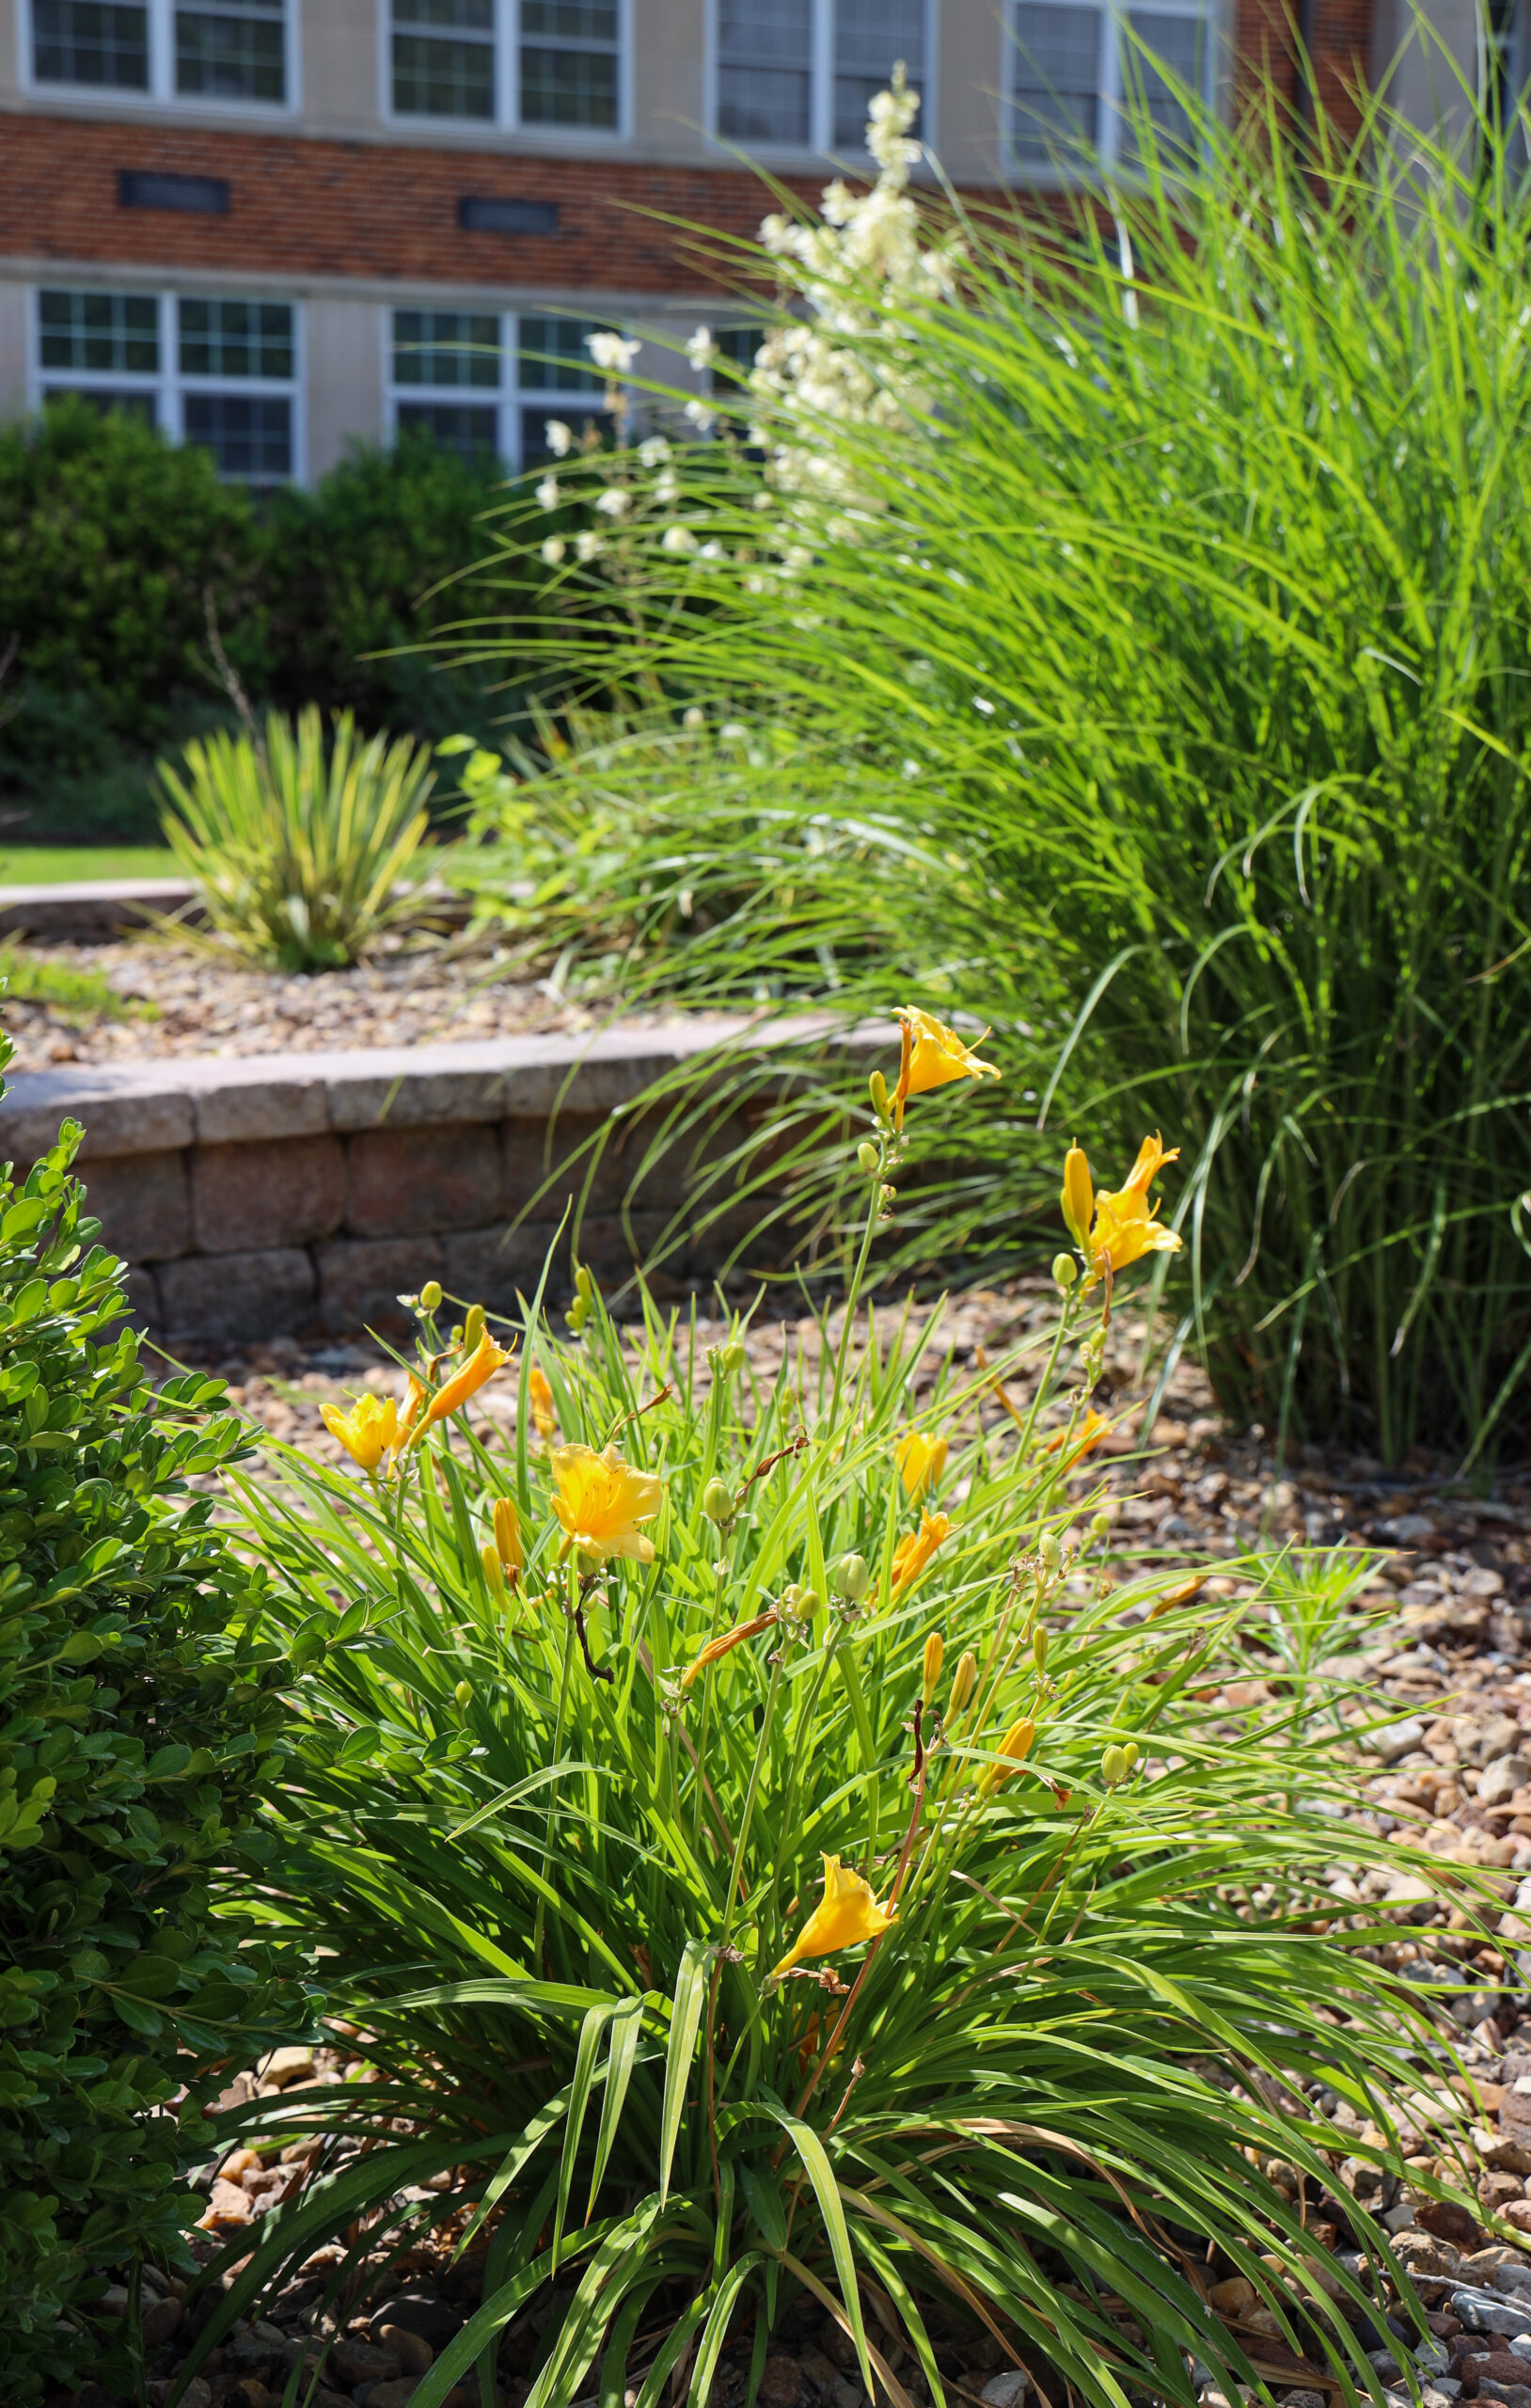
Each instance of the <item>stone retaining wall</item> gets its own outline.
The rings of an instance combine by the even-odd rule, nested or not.
[[[588,1142],[618,1117],[584,1202],[578,1253],[606,1283],[621,1280],[671,1231],[701,1162],[719,1160],[746,1131],[743,1119],[722,1113],[699,1153],[695,1135],[671,1149],[630,1193],[657,1121],[626,1109],[662,1076],[741,1023],[691,1021],[589,1038],[513,1038],[366,1053],[161,1061],[17,1074],[0,1103],[0,1153],[24,1166],[50,1146],[66,1116],[86,1127],[79,1163],[105,1242],[131,1262],[134,1307],[145,1328],[166,1339],[239,1339],[402,1325],[397,1296],[437,1277],[449,1293],[504,1308],[535,1284],[560,1217],[585,1182]],[[664,1258],[662,1288],[707,1282],[749,1227],[751,1208],[742,1206]],[[555,1296],[568,1282],[566,1231],[550,1287]]]

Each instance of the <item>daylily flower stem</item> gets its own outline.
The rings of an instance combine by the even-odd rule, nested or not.
[[[877,1176],[874,1181],[857,1263],[843,1305],[843,1326],[837,1353],[833,1386],[826,1427],[831,1431],[838,1428],[840,1404],[848,1357],[852,1328],[857,1315],[860,1292],[878,1220],[883,1171],[880,1166]]]
[[[1023,1458],[1028,1455],[1038,1416],[1050,1391],[1053,1373],[1073,1317],[1074,1295],[1079,1291],[1073,1289],[1065,1297],[1051,1348],[1021,1434],[1019,1451]]]
[[[716,2070],[716,2007],[718,1986],[733,1926],[735,1900],[766,1751],[770,1742],[784,1666],[785,1640],[774,1654],[765,1710],[731,1864],[721,1933],[717,1947],[708,1998],[705,2072],[707,2122],[713,2155],[715,2188],[719,2187],[716,2146],[715,2089]]]
[[[551,1788],[545,1822],[541,1871],[545,1881],[552,1850],[552,1842],[557,1805],[556,1775],[561,1757],[576,1628],[575,1615],[577,1605],[577,1574],[571,1563],[568,1575],[570,1585],[552,1757],[556,1784]],[[534,1978],[540,1976],[545,1920],[545,1899],[539,1893],[534,1927],[531,1958]]]

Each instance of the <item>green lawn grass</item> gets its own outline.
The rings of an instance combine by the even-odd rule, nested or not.
[[[0,849],[0,886],[19,884],[60,884],[87,880],[176,876],[176,863],[167,848],[148,846],[114,848],[18,848]]]

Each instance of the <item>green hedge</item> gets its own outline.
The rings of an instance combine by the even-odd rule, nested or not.
[[[22,1180],[0,1180],[0,2325],[8,2402],[35,2400],[48,2377],[120,2372],[121,2324],[95,2325],[88,2311],[111,2275],[142,2256],[188,2264],[182,2232],[202,2204],[179,2180],[210,2146],[200,2105],[232,2069],[305,2025],[308,2003],[272,1946],[217,1910],[218,1869],[252,1859],[259,1779],[285,1748],[281,1654],[252,1635],[262,1586],[213,1521],[214,1496],[192,1485],[242,1450],[239,1425],[205,1415],[222,1400],[222,1384],[190,1373],[152,1396],[123,1319],[123,1265],[98,1246],[71,1163],[81,1132],[67,1122],[58,1143]]]
[[[136,420],[66,398],[39,419],[0,426],[0,654],[16,638],[17,651],[0,698],[0,808],[20,816],[27,837],[152,834],[158,823],[147,776],[155,752],[231,716],[209,639],[209,602],[229,661],[256,704],[354,709],[363,725],[435,737],[465,726],[481,732],[513,706],[515,678],[449,670],[418,650],[397,658],[365,657],[423,642],[474,606],[459,587],[432,592],[480,555],[479,519],[497,476],[416,441],[390,452],[357,449],[308,491],[287,487],[263,499],[218,481],[205,451],[173,445]]]

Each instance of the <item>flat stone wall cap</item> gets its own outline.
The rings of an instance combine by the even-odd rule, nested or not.
[[[306,1057],[326,1079],[331,1127],[348,1131],[467,1118],[543,1117],[555,1109],[607,1112],[630,1100],[683,1060],[737,1033],[747,1023],[735,1019],[700,1018],[638,1028],[618,1027],[593,1033],[467,1040]]]
[[[181,1064],[172,1061],[115,1066],[102,1065],[13,1074],[0,1099],[0,1154],[28,1166],[55,1142],[60,1123],[66,1117],[80,1119],[86,1130],[81,1161],[177,1149],[194,1142],[195,1119]]]
[[[168,878],[68,881],[52,885],[31,884],[0,885],[0,931],[24,930],[38,936],[100,938],[166,916],[201,920],[205,915],[197,887],[185,879]]]
[[[314,1066],[322,1057],[298,1054],[252,1056],[183,1057],[176,1066],[193,1104],[196,1142],[201,1146],[238,1143],[324,1133],[329,1127],[325,1079]]]
[[[168,877],[33,883],[0,884],[0,909],[39,903],[75,904],[94,901],[108,906],[141,902],[156,910],[171,909],[198,892],[192,881],[182,878]]]

